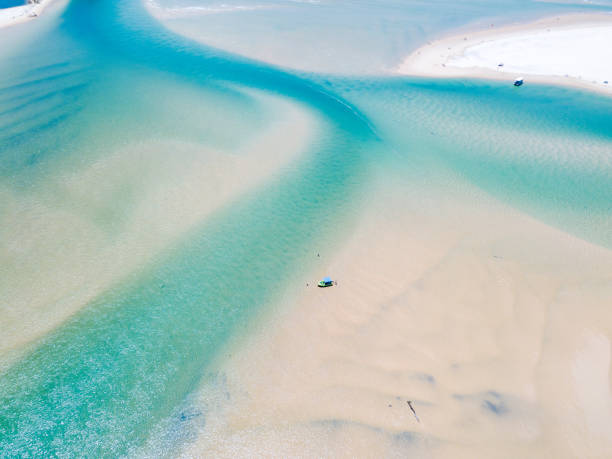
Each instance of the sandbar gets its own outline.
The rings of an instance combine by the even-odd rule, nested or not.
[[[612,49],[609,45],[612,41],[612,13],[576,14],[551,17],[526,24],[517,24],[498,28],[492,23],[488,29],[445,37],[428,43],[407,57],[396,70],[400,74],[429,77],[456,78],[478,78],[506,80],[511,84],[514,79],[522,77],[526,83],[531,81],[545,84],[568,85],[612,94]]]
[[[492,457],[604,457],[612,446],[612,409],[609,381],[611,336],[609,300],[612,290],[609,274],[612,264],[612,252],[579,239],[480,195],[477,206],[470,205],[465,196],[424,195],[415,190],[403,193],[393,185],[375,192],[376,199],[366,202],[352,232],[336,253],[321,252],[316,274],[289,288],[276,321],[263,321],[259,332],[227,353],[219,371],[217,398],[210,386],[202,392],[202,403],[209,411],[197,441],[184,452],[186,456],[234,457],[264,454],[270,457]],[[331,275],[339,284],[323,290],[314,286],[315,276]]]
[[[41,15],[43,12],[54,0],[39,0],[35,2],[28,3],[22,6],[0,9],[0,28],[8,27],[14,25],[29,21]]]

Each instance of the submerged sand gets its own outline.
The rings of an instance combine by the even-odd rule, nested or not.
[[[431,42],[415,51],[398,67],[397,72],[408,75],[451,78],[486,78],[512,81],[519,77],[525,77],[526,81],[574,86],[612,94],[612,46],[612,13],[595,14],[575,14],[543,19],[532,23],[513,25],[499,28],[492,24],[489,29],[447,37]]]
[[[202,390],[199,403],[206,408],[206,426],[182,453],[186,457],[288,456],[375,457],[552,457],[606,457],[612,449],[612,400],[610,390],[610,340],[612,336],[612,252],[560,231],[468,188],[433,194],[429,184],[392,184],[386,177],[364,205],[349,235],[331,252],[311,252],[317,266],[310,277],[289,285],[272,317],[263,317],[253,334],[231,347],[218,366],[221,377]],[[131,145],[25,198],[5,188],[0,194],[8,223],[0,240],[19,242],[1,246],[5,260],[20,260],[12,266],[6,264],[3,291],[13,302],[3,305],[1,355],[25,344],[52,329],[110,285],[141,266],[216,209],[252,188],[305,148],[315,123],[308,115],[289,103],[272,109],[279,117],[259,136],[230,153],[177,142]],[[86,202],[103,212],[114,199],[112,191],[137,175],[145,178],[123,232],[113,239],[85,216],[69,212],[71,202]],[[320,290],[313,285],[322,275],[333,275],[339,285]],[[79,250],[65,251],[70,243]],[[41,247],[50,248],[41,258]]]
[[[168,139],[154,139],[149,142],[130,144],[116,151],[107,152],[97,160],[69,173],[61,173],[27,193],[12,190],[8,185],[0,187],[2,226],[0,230],[0,260],[2,265],[0,313],[0,362],[58,325],[101,293],[140,269],[212,213],[259,184],[293,160],[308,147],[317,128],[317,121],[309,110],[280,98],[250,90],[245,92],[269,111],[271,117],[258,134],[243,139],[236,148],[212,148],[202,144]],[[123,215],[117,200],[118,191],[129,201],[129,215]]]
[[[610,390],[610,340],[612,336],[612,251],[578,239],[473,191],[434,196],[409,188],[385,185],[367,202],[353,232],[334,254],[321,254],[317,272],[288,289],[275,320],[262,320],[259,331],[224,354],[216,383],[203,389],[200,401],[207,420],[196,441],[183,453],[185,457],[246,457],[260,454],[269,457],[434,457],[446,458],[605,457],[612,448],[612,400]],[[314,287],[317,276],[332,275],[339,284],[326,290]]]

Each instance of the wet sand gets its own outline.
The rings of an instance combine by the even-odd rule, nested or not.
[[[610,396],[610,338],[612,334],[612,252],[574,237],[469,190],[465,195],[429,196],[414,191],[385,186],[366,204],[352,234],[335,254],[322,253],[316,273],[289,288],[274,319],[263,319],[254,334],[228,351],[219,366],[222,383],[202,389],[200,403],[206,412],[206,425],[184,456],[246,457],[261,453],[269,457],[502,457],[605,457],[612,447],[612,400]],[[336,287],[323,289],[313,287],[318,277],[329,274],[339,281]]]

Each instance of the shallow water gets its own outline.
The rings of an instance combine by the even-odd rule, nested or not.
[[[17,30],[0,32],[13,45],[0,59],[0,189],[1,283],[0,322],[19,328],[19,305],[38,301],[38,310],[23,319],[32,330],[42,326],[44,312],[78,297],[65,322],[12,346],[4,342],[0,380],[0,451],[7,455],[133,455],[155,434],[171,438],[154,454],[171,453],[186,437],[179,432],[186,418],[200,417],[189,412],[189,396],[204,382],[215,378],[209,367],[229,338],[246,331],[250,320],[272,303],[287,282],[310,270],[313,251],[330,251],[354,220],[375,168],[418,176],[438,192],[444,192],[448,172],[522,211],[591,242],[612,248],[612,124],[612,99],[576,91],[528,85],[518,91],[501,83],[428,81],[399,78],[322,76],[285,70],[199,44],[165,29],[136,1],[121,2],[73,0],[58,20],[33,27],[34,37]],[[51,271],[85,271],[126,251],[137,251],[142,241],[137,237],[115,246],[139,221],[132,218],[143,202],[155,207],[156,176],[144,175],[148,161],[160,161],[150,146],[175,141],[161,153],[180,162],[187,154],[186,144],[198,146],[200,156],[213,149],[230,159],[274,118],[278,98],[314,115],[321,127],[299,155],[254,188],[224,203],[213,213],[170,236],[120,274],[79,300],[75,286],[95,282],[96,270],[61,290],[58,285],[37,283]],[[418,42],[443,29],[500,16],[516,3],[524,7],[517,17],[567,8],[563,6],[526,2],[468,2],[459,11],[428,20],[432,8],[446,11],[446,5],[390,3],[384,7],[365,1],[356,5],[350,26],[359,32],[345,40],[356,41],[362,32],[371,37],[377,30],[357,27],[373,10],[382,12],[376,23],[382,28],[398,10],[400,18],[380,40],[364,49],[363,57],[382,53],[385,66]],[[260,27],[298,17],[311,35],[344,21],[345,3],[293,3],[282,8],[252,10],[271,13],[258,22],[239,9],[240,18],[222,17],[217,28],[241,30],[241,36],[250,37],[243,26]],[[415,28],[395,51],[381,51],[408,21]],[[331,68],[324,59],[321,69],[359,73],[367,59],[349,58],[347,67]],[[171,211],[147,222],[152,231],[178,216]],[[181,195],[162,189],[171,209],[181,203]],[[344,49],[342,43],[328,42],[332,53]],[[332,23],[312,26],[323,13]],[[113,155],[128,158],[113,169]],[[127,152],[143,149],[133,162]],[[314,5],[318,10],[295,16]],[[265,44],[265,33],[253,40]],[[200,18],[197,27],[209,25]],[[194,7],[185,3],[171,8]]]
[[[243,1],[189,0],[148,0],[146,4],[172,28],[214,46],[283,66],[306,71],[351,74],[379,74],[396,68],[405,56],[429,40],[437,38],[447,30],[471,30],[565,12],[605,10],[611,4],[604,2],[536,2],[529,0],[477,1],[455,2],[438,0],[434,1],[362,0],[358,1],[338,0],[264,0],[248,2]]]

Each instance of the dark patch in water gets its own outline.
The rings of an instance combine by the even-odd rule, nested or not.
[[[197,409],[187,409],[182,411],[179,415],[179,420],[182,422],[188,421],[199,417],[203,415],[202,411]]]
[[[415,373],[414,378],[425,382],[429,384],[434,385],[436,384],[436,380],[434,376],[426,373]]]
[[[413,444],[419,439],[417,433],[410,431],[404,431],[399,433],[392,435],[392,442],[406,445],[404,444]]]
[[[483,403],[483,408],[492,412],[496,414],[497,415],[501,415],[505,414],[509,411],[508,410],[506,406],[503,402],[495,403],[491,401],[487,400],[486,399]]]
[[[510,409],[506,399],[503,395],[495,391],[489,391],[484,393],[474,394],[453,394],[453,398],[460,401],[469,401],[480,402],[480,407],[484,410],[500,417],[509,413]]]
[[[494,392],[489,392],[485,398],[482,403],[482,408],[491,412],[499,416],[507,414],[510,411],[501,394]]]

